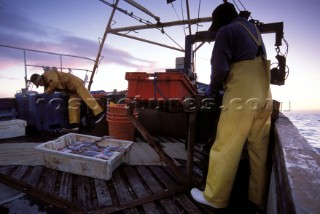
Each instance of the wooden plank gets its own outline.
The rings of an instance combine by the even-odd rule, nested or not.
[[[143,137],[150,145],[160,157],[172,170],[172,171],[179,180],[183,185],[190,186],[190,180],[184,176],[182,174],[179,170],[179,169],[175,164],[172,158],[165,153],[161,145],[155,140],[153,138],[149,133],[143,126],[132,114],[133,109],[130,109],[128,110],[131,111],[131,115],[129,111],[128,116],[130,120]]]
[[[18,180],[22,179],[22,178],[26,173],[29,168],[29,166],[20,166],[16,168],[10,175],[10,177],[12,177]]]
[[[176,138],[176,140],[182,143],[186,144],[186,140],[181,138]]]
[[[143,140],[143,139],[139,137],[135,137],[135,141],[138,142],[145,142],[145,140]]]
[[[60,183],[60,187],[58,191],[58,196],[59,196],[66,200],[71,201],[72,201],[72,181],[73,175],[70,173],[63,172],[61,178]]]
[[[209,157],[209,153],[208,152],[203,150],[197,146],[195,146],[194,157],[196,157],[198,160],[203,161],[207,161]]]
[[[131,179],[128,180],[131,186],[131,188],[134,192],[136,194],[137,198],[142,198],[152,194],[152,192],[145,186],[134,167],[128,166],[124,166],[123,169],[127,177]],[[147,203],[142,205],[143,208],[146,213],[159,213],[158,209],[154,203]]]
[[[157,139],[158,139],[160,143],[165,143],[169,142],[168,139],[165,138],[161,136],[157,136],[156,140]]]
[[[138,166],[136,167],[141,176],[144,180],[144,181],[148,186],[153,193],[159,193],[164,191],[164,189],[165,188],[161,187],[161,183],[157,181],[151,172],[147,167],[143,166]]]
[[[137,172],[134,167],[130,166],[123,166],[122,168],[125,174],[129,178],[128,180],[130,184],[132,189],[138,198],[139,198],[152,194],[152,192],[142,183],[142,179],[139,176]]]
[[[41,177],[44,170],[44,166],[36,166],[32,167],[29,168],[31,168],[30,173],[22,180],[25,182],[29,184],[34,187],[38,185],[38,181],[39,182]]]
[[[158,214],[162,214],[163,212],[163,208],[161,207],[157,207],[155,203],[151,202],[152,203],[147,203],[143,205],[144,212],[147,213]]]
[[[18,167],[16,166],[1,166],[0,169],[0,173],[5,175],[9,175],[13,170],[16,170],[14,169]]]
[[[195,162],[193,169],[193,175],[196,176],[200,176],[200,177],[204,176],[204,172],[208,171],[207,170],[207,167],[205,167],[197,162]]]
[[[166,172],[168,171],[163,170],[163,167],[155,166],[149,166],[150,169],[164,185],[167,188],[175,187],[179,185],[177,181]]]
[[[125,204],[123,204],[111,207],[107,207],[97,210],[91,212],[91,213],[96,214],[112,213],[117,212],[124,211],[124,213],[133,213],[141,210],[140,207],[138,211],[138,209],[129,209],[134,207],[138,208],[139,206],[153,202],[157,204],[158,204],[157,201],[162,200],[166,198],[172,197],[174,195],[178,193],[184,192],[186,190],[183,188],[178,188],[172,189],[166,191],[162,191],[162,192],[158,194],[154,194],[139,199],[135,199]],[[137,212],[140,213],[165,213],[163,208],[160,204],[156,207],[155,205],[153,211],[151,212]]]
[[[161,204],[166,213],[182,213],[183,208],[180,206],[179,206],[175,203],[174,202],[171,198],[167,198],[167,199],[160,200],[160,204]]]
[[[96,194],[97,194],[98,205],[99,209],[100,207],[111,206],[113,202],[112,199],[110,192],[108,188],[107,183],[105,180],[98,179],[94,179],[95,185]]]
[[[117,196],[120,204],[128,202],[132,200],[132,195],[131,197],[132,192],[128,190],[131,190],[125,182],[123,178],[120,174],[120,170],[116,170],[113,175],[113,177],[112,182],[116,191]]]
[[[120,170],[116,170],[113,175],[112,182],[116,191],[117,197],[120,204],[125,204],[133,200],[132,194],[132,190],[129,187],[125,180],[122,178],[126,177],[120,174]],[[125,211],[125,213],[139,213],[137,209],[135,208],[130,208]]]
[[[196,135],[196,118],[197,114],[195,113],[190,113],[189,116],[188,128],[187,143],[187,176],[191,179],[192,179],[193,165],[194,151],[194,147]]]
[[[0,179],[1,183],[23,192],[30,196],[40,200],[52,206],[57,208],[62,209],[68,213],[76,213],[74,214],[86,213],[78,207],[74,206],[75,205],[67,201],[63,200],[59,197],[58,198],[55,194],[45,191],[44,191],[36,187],[34,187],[19,180],[17,180],[7,175],[0,174]]]
[[[77,202],[76,204],[80,207],[86,210],[94,210],[93,199],[95,197],[95,193],[93,192],[92,191],[90,187],[90,178],[86,176],[83,176],[77,175]]]
[[[91,198],[89,209],[91,210],[95,210],[99,208],[97,196],[95,185],[95,178],[90,177],[89,180],[90,191],[89,194],[90,200]]]
[[[166,142],[176,143],[180,143],[182,142],[177,139],[172,137],[164,137],[166,140]]]
[[[42,178],[41,178],[39,183],[38,188],[51,193],[54,192],[55,188],[55,182],[57,178],[58,171],[52,169],[46,168],[45,167],[43,174]]]
[[[196,213],[202,214],[203,212],[196,207],[193,202],[194,201],[190,201],[185,195],[177,195],[179,196],[175,197],[176,201],[180,204],[187,213],[189,213],[198,214]]]

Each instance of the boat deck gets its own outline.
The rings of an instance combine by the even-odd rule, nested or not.
[[[111,180],[103,180],[50,169],[44,166],[10,165],[0,167],[0,182],[5,185],[25,193],[24,197],[18,200],[29,201],[30,204],[37,204],[40,213],[214,213],[211,209],[194,201],[190,195],[190,191],[191,187],[185,187],[181,185],[167,166],[163,165],[128,165],[122,164],[114,171]],[[207,153],[202,150],[200,145],[196,145],[194,155],[199,161],[195,161],[193,165],[193,182],[192,186],[202,188],[204,187],[203,178],[205,174],[206,162]],[[246,190],[246,181],[243,180],[244,176],[239,176],[236,182],[242,182],[242,185],[234,185],[241,188],[233,191],[230,203],[229,213],[233,213],[232,211],[246,210],[246,197],[243,197]],[[17,200],[0,206],[0,211],[4,213],[18,204]],[[186,172],[186,161],[181,159],[176,159],[179,163],[179,167],[182,173]],[[163,143],[168,142],[179,142],[181,139],[156,138]],[[239,171],[245,172],[247,168],[245,159],[241,161]]]

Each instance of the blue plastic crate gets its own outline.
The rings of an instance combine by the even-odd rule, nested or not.
[[[55,93],[51,95],[34,93],[18,93],[15,95],[17,104],[18,114],[18,118],[22,119],[27,121],[28,125],[33,127],[37,130],[41,131],[45,131],[56,130],[62,128],[67,128],[69,123],[68,122],[68,95],[59,92],[55,92]]]
[[[0,121],[5,121],[9,120],[16,119],[17,114],[16,109],[16,102],[15,98],[0,98]]]

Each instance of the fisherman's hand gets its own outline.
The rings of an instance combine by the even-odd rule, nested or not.
[[[205,93],[205,95],[206,97],[215,99],[219,97],[220,96],[219,94],[219,90],[215,88],[210,85],[206,88]]]
[[[208,108],[208,109],[216,111],[220,109],[219,108],[222,103],[222,95],[219,89],[211,88],[213,87],[208,86],[206,90],[205,89],[205,94],[206,100],[209,104],[210,108]]]

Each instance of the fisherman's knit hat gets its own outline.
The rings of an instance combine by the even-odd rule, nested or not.
[[[223,2],[225,3],[221,4],[215,8],[212,14],[212,24],[209,29],[209,31],[218,31],[221,27],[230,23],[234,18],[238,16],[238,13],[235,8],[233,4],[228,2]]]
[[[30,80],[35,86],[36,84],[37,89],[39,86],[39,81],[41,80],[42,76],[38,74],[32,74],[30,78]]]

